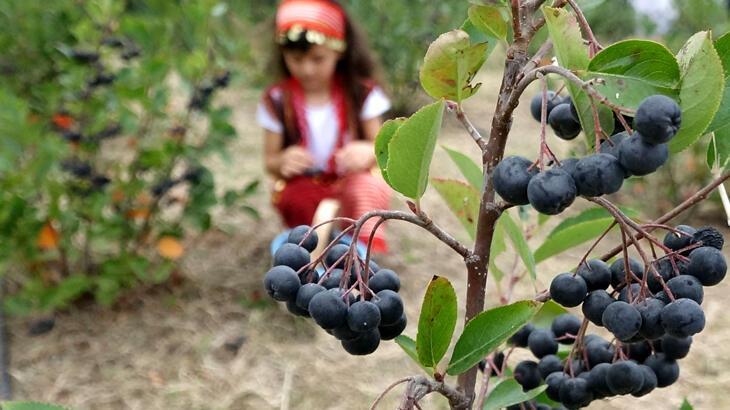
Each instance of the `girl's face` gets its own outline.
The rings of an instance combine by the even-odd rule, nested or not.
[[[330,82],[335,73],[337,63],[343,54],[339,52],[322,45],[312,45],[306,52],[295,50],[284,50],[283,55],[285,63],[292,76],[298,79],[305,91],[321,91],[329,88]]]

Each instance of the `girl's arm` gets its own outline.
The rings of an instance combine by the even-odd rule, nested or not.
[[[264,163],[266,171],[274,177],[287,179],[297,175],[301,175],[304,171],[313,166],[313,160],[307,149],[294,145],[282,150],[284,140],[282,134],[273,132],[269,130],[265,130],[264,137]]]

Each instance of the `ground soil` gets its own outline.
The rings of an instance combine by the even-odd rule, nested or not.
[[[393,342],[384,342],[374,355],[356,358],[345,353],[337,341],[309,321],[290,315],[283,306],[260,299],[263,275],[270,263],[268,243],[281,227],[278,218],[268,206],[268,187],[266,182],[252,203],[262,212],[261,221],[242,214],[220,213],[215,220],[221,228],[190,242],[180,271],[185,279],[180,285],[130,294],[114,310],[88,306],[57,313],[55,329],[41,336],[28,336],[28,318],[10,318],[9,325],[15,398],[55,402],[79,409],[365,409],[391,382],[421,371]],[[677,409],[685,396],[698,409],[730,409],[726,388],[730,382],[730,317],[723,309],[730,282],[706,290],[704,308],[708,319],[705,331],[696,337],[690,355],[682,361],[680,382],[643,398],[617,398],[593,403],[592,409]],[[465,294],[464,265],[458,256],[438,241],[409,225],[391,223],[387,227],[393,251],[377,261],[401,274],[409,324],[404,334],[415,337],[417,314],[427,281],[436,274],[450,278],[462,303]],[[220,188],[241,187],[254,178],[264,178],[260,157],[261,135],[254,118],[257,91],[233,89],[220,98],[233,106],[239,138],[233,145],[232,163],[212,163]],[[530,117],[525,103],[518,108],[508,152],[536,155],[539,127]],[[573,266],[586,248],[573,250],[540,265],[538,282],[519,286],[512,299],[530,298],[537,289],[543,289],[552,276]],[[460,240],[468,239],[435,192],[428,191],[422,207]],[[466,104],[466,110],[480,129],[488,130],[488,115],[494,107],[493,92],[483,92]],[[477,156],[474,143],[453,120],[447,120],[439,142]],[[439,147],[432,166],[432,176],[458,178],[458,172]],[[423,409],[447,409],[443,399],[431,395],[422,402]],[[386,397],[379,408],[393,409],[402,390],[397,388]],[[498,88],[497,72],[483,77],[485,91]],[[533,248],[558,221],[555,217],[530,242]],[[579,144],[556,141],[553,146],[560,154]],[[487,305],[496,305],[495,282],[490,279]],[[498,261],[506,270],[512,265],[513,255],[507,253]],[[403,209],[402,198],[395,199],[394,207]],[[717,217],[710,222],[718,226],[724,221]]]

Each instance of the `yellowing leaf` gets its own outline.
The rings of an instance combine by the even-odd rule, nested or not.
[[[183,246],[177,238],[170,236],[164,236],[159,239],[157,244],[157,248],[158,252],[162,257],[173,260],[179,259],[184,253],[184,249]]]
[[[45,250],[51,250],[57,248],[59,240],[59,235],[52,225],[51,222],[47,222],[42,228],[39,233],[37,239],[37,245],[40,249]]]

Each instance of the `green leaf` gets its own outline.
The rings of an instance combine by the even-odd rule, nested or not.
[[[664,94],[676,99],[678,95],[678,89],[680,78],[679,67],[675,58],[667,47],[655,42],[646,40],[625,40],[611,45],[600,52],[590,61],[587,73],[581,77],[585,79],[599,78],[603,80],[594,87],[612,102],[627,108],[636,109],[643,99],[653,94]]]
[[[502,381],[497,384],[494,389],[485,400],[483,410],[498,410],[516,404],[530,400],[539,395],[547,389],[547,385],[543,385],[528,391],[524,392],[521,385],[513,378],[509,378]]]
[[[705,31],[693,35],[685,44],[677,55],[682,77],[679,98],[679,104],[682,110],[682,124],[677,134],[669,143],[670,151],[674,153],[682,151],[697,141],[705,132],[719,108],[724,88],[723,66],[711,40],[711,32]]]
[[[548,7],[543,7],[546,23],[556,56],[561,66],[572,71],[579,72],[585,71],[589,65],[588,51],[583,42],[580,29],[573,13],[567,10]],[[594,144],[596,131],[593,117],[590,97],[578,86],[566,80],[566,86],[577,110],[584,133],[590,146]],[[602,130],[610,135],[614,126],[612,110],[596,102],[599,114],[599,118]]]
[[[385,170],[387,174],[387,182],[397,191],[409,198],[418,199],[423,195],[428,183],[429,170],[438,134],[441,126],[445,104],[443,99],[422,108],[405,121],[395,132],[387,146],[387,164]]]
[[[527,323],[535,315],[541,304],[531,300],[526,301],[520,301],[509,305],[501,306],[482,312],[467,323],[463,332],[456,343],[447,371],[451,375],[457,375],[466,371],[478,363],[481,359],[500,345]]]
[[[420,82],[425,91],[434,98],[445,98],[459,102],[471,96],[477,91],[481,84],[472,85],[471,82],[477,72],[486,59],[487,44],[483,43],[472,45],[468,34],[461,30],[453,30],[439,36],[429,47],[424,58],[424,62],[419,73]]]
[[[386,121],[382,126],[377,134],[374,146],[376,158],[378,164],[381,170],[381,173],[385,181],[388,182],[387,171],[387,165],[389,156],[388,149],[389,144],[396,132],[406,120],[405,118],[397,118]]]
[[[537,264],[553,256],[571,248],[595,238],[602,234],[609,227],[613,221],[613,217],[602,218],[589,220],[577,223],[565,228],[554,234],[551,234],[535,252],[535,258]]]
[[[458,151],[442,145],[441,146],[447,153],[453,162],[454,162],[471,186],[479,192],[482,190],[483,178],[481,167],[476,162],[466,155]]]
[[[456,323],[457,307],[456,294],[450,282],[445,277],[434,276],[430,282],[423,300],[418,326],[418,332],[416,340],[416,347],[419,361],[424,367],[435,368],[446,352],[450,343]]]
[[[488,36],[497,38],[501,40],[506,40],[509,26],[506,16],[502,13],[503,8],[487,5],[474,5],[469,8],[468,14],[469,19],[474,26]]]
[[[68,410],[69,408],[58,405],[51,404],[38,402],[28,401],[9,401],[5,402],[1,402],[0,407],[4,410]]]
[[[416,346],[416,342],[408,336],[402,334],[397,336],[394,340],[409,357],[425,371],[429,373],[428,369],[422,365],[419,361]]]
[[[502,227],[509,237],[516,251],[519,255],[528,270],[533,281],[536,279],[536,266],[535,258],[527,242],[522,229],[517,224],[508,212],[504,212],[496,223]]]
[[[545,302],[538,312],[536,314],[532,320],[532,322],[536,327],[543,328],[549,328],[552,322],[556,317],[560,315],[568,312],[565,308],[550,299],[549,301]]]
[[[725,130],[725,136],[730,128],[730,32],[720,37],[715,41],[714,46],[722,63],[725,82],[725,86],[720,106],[712,122],[708,128],[708,132],[716,132],[720,130]]]
[[[688,402],[687,398],[685,398],[682,403],[680,409],[681,410],[693,410],[693,406]]]
[[[461,181],[432,178],[431,182],[436,190],[441,196],[473,240],[476,235],[476,224],[478,216],[480,203],[479,193],[471,186]]]

